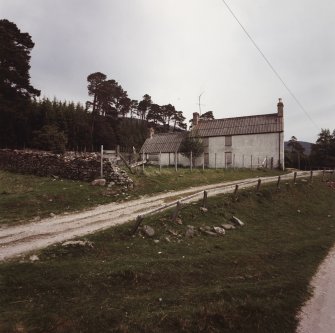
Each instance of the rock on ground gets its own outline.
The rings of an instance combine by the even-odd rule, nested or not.
[[[155,234],[155,230],[151,227],[147,225],[144,225],[142,229],[145,235],[149,237],[153,237]]]

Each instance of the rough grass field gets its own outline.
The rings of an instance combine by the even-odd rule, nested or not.
[[[92,186],[88,183],[83,182],[18,174],[0,171],[0,224],[12,224],[22,222],[26,222],[37,216],[41,218],[48,216],[52,213],[57,214],[79,210],[110,202],[124,200],[129,200],[145,194],[151,194],[170,190],[187,188],[187,187],[245,178],[257,176],[257,175],[264,176],[279,174],[279,172],[274,170],[244,170],[240,171],[234,170],[204,170],[194,169],[192,173],[187,169],[181,169],[176,173],[173,169],[163,168],[161,174],[158,168],[146,168],[145,175],[134,175],[135,189],[124,194],[120,187],[114,187],[110,189]]]
[[[234,202],[229,194],[208,199],[208,213],[200,213],[200,203],[183,207],[180,214],[183,224],[171,223],[171,211],[145,219],[144,223],[154,227],[156,234],[153,238],[144,237],[139,234],[129,236],[130,224],[108,230],[88,237],[94,244],[93,248],[54,246],[37,253],[40,261],[30,262],[28,257],[23,260],[0,264],[0,332],[194,332],[294,332],[297,323],[296,313],[309,294],[308,283],[335,240],[335,191],[316,178],[311,186],[300,181],[296,186],[284,185],[278,193],[273,185],[264,187],[258,196],[253,190],[240,192],[238,200]],[[233,214],[246,223],[244,227],[229,231],[223,237],[211,237],[201,233],[193,238],[185,238],[186,225],[201,226],[217,226],[228,221]]]

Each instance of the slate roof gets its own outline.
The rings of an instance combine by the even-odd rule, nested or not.
[[[173,133],[166,133],[156,134],[151,138],[146,139],[140,151],[141,154],[144,151],[146,153],[169,153],[178,151],[181,143],[183,139],[187,134],[187,132],[175,132]]]
[[[239,117],[211,120],[200,120],[197,126],[194,127],[192,131],[194,134],[194,136],[201,137],[229,136],[232,135],[258,134],[265,133],[274,133],[283,132],[283,117],[279,117],[277,113],[269,114],[250,116]]]

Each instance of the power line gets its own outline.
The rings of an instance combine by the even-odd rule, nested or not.
[[[225,0],[221,0],[227,8],[230,13],[234,18],[247,36],[254,46],[259,52],[270,68],[286,89],[301,109],[318,130],[320,129],[320,128],[308,113],[304,107],[295,95],[282,78],[271,63],[257,44],[237,17]]]

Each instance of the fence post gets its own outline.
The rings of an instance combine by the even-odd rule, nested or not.
[[[280,186],[281,176],[278,176],[277,187],[277,191],[280,190]]]
[[[322,182],[326,181],[325,180],[325,169],[323,169]]]
[[[294,172],[294,176],[293,183],[296,184],[296,182],[297,172]]]
[[[311,170],[310,173],[310,183],[314,182],[313,181],[313,170]]]
[[[242,168],[244,168],[244,153],[242,156]]]
[[[253,169],[253,156],[251,154],[251,169]]]
[[[103,145],[101,145],[101,157],[100,164],[101,162],[100,175],[102,179],[103,177],[103,154],[104,148],[103,150]]]
[[[217,153],[215,153],[215,171],[217,168]]]
[[[202,168],[204,172],[205,166],[205,155],[203,152],[203,165]]]
[[[261,183],[261,179],[258,179],[257,187],[256,192],[259,192],[260,191]]]
[[[237,198],[237,195],[239,187],[239,186],[240,185],[236,184],[233,197],[236,202]]]
[[[177,201],[176,207],[172,215],[172,221],[175,222],[176,222],[176,218],[177,219],[181,204],[180,205],[180,201]]]
[[[140,215],[138,215],[136,219],[136,222],[132,230],[131,231],[131,235],[135,234],[135,233],[138,229],[140,225],[144,218]]]
[[[159,157],[159,167],[161,173],[161,165],[162,167],[161,162],[161,152],[160,150]]]
[[[177,150],[175,153],[175,169],[176,173],[178,168],[177,167],[177,157],[178,159]]]
[[[193,158],[193,155],[191,150],[190,155],[190,169],[192,173],[193,165],[193,160],[192,162]]]
[[[208,194],[207,191],[204,191],[203,202],[202,207],[206,208],[207,206],[207,198]]]
[[[145,153],[143,149],[142,156],[142,163],[143,161],[142,166],[142,170],[144,173],[144,159],[145,161],[144,157]]]
[[[235,154],[233,154],[233,169],[235,169]]]

